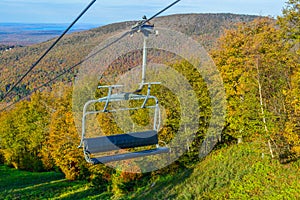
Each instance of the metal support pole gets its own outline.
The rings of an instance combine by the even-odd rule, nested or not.
[[[143,52],[143,56],[142,71],[142,86],[146,81],[146,73],[147,57],[147,37],[148,36],[144,35],[144,41]]]

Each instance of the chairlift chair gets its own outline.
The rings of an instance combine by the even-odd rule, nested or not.
[[[151,95],[151,85],[160,84],[159,82],[151,82],[145,83],[147,52],[146,40],[149,35],[154,33],[153,29],[155,25],[147,24],[138,24],[132,28],[132,33],[139,32],[143,33],[144,39],[142,73],[142,81],[140,84],[139,91],[145,86],[148,87],[146,95],[138,94],[133,92],[125,93],[113,93],[113,89],[124,87],[120,85],[99,86],[100,89],[104,88],[108,89],[108,94],[104,97],[86,102],[83,109],[81,141],[79,147],[83,149],[86,161],[92,164],[106,163],[142,157],[166,153],[170,151],[168,147],[159,147],[158,132],[160,125],[160,120],[159,103],[156,97]],[[127,111],[143,109],[145,108],[150,109],[154,109],[153,128],[150,130],[139,132],[133,132],[122,134],[118,134],[106,136],[87,138],[86,135],[86,118],[88,115],[101,113]],[[156,144],[156,148],[125,153],[108,155],[98,157],[93,156],[99,153],[115,151],[122,149],[126,149],[138,147],[154,146]],[[122,101],[137,101],[142,102],[142,104],[134,108],[126,107],[112,109],[108,106],[114,102],[120,102]],[[97,103],[103,103],[104,105],[103,110],[93,111],[88,111],[88,107]],[[148,105],[147,102],[152,99],[155,102],[154,105]]]

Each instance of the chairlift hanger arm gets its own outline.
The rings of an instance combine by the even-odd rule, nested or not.
[[[141,27],[152,20],[152,19],[156,18],[156,17],[170,8],[181,1],[182,0],[178,0],[174,2],[168,6],[157,13],[148,19],[143,20],[139,22],[134,26],[132,28],[133,31],[140,28]]]

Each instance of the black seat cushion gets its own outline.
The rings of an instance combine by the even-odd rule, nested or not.
[[[89,153],[99,153],[104,152],[121,149],[131,148],[151,145],[158,144],[158,138],[157,131],[153,130],[149,131],[123,134],[92,138],[85,138],[83,142],[84,142],[84,150]]]

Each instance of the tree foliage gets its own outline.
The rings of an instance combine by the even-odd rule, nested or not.
[[[300,55],[300,44],[299,46],[300,40],[300,1],[298,0],[289,0],[286,6],[283,10],[283,16],[278,18],[278,22],[283,32],[284,39],[286,40],[288,45],[289,45],[296,50],[297,54]]]
[[[286,108],[287,112],[288,119],[285,124],[284,137],[287,141],[287,143],[292,152],[300,156],[300,140],[299,117],[300,117],[299,112],[300,102],[299,104],[300,88],[299,78],[300,62],[300,0],[289,0],[286,6],[283,10],[283,16],[278,18],[278,23],[281,29],[283,38],[287,47],[290,49],[290,59],[293,60],[294,69],[291,77],[290,84],[290,89],[285,91]]]
[[[287,92],[286,99],[287,104],[288,120],[285,127],[284,136],[290,146],[291,150],[299,156],[300,156],[300,84],[299,79],[300,81],[300,74],[298,70],[292,77],[292,80],[291,85],[292,89]]]
[[[30,101],[24,101],[19,103],[12,111],[5,113],[1,115],[1,119],[2,123],[0,128],[1,146],[3,150],[4,156],[7,164],[12,165],[17,168],[30,170],[34,171],[38,171],[43,169],[43,167],[40,158],[40,152],[43,146],[44,141],[48,134],[47,128],[49,123],[49,114],[45,108],[43,104],[41,104],[42,94],[36,93],[38,94],[33,95]]]
[[[63,91],[62,95],[56,97],[55,110],[51,117],[51,122],[49,128],[49,136],[46,142],[48,153],[51,155],[47,157],[51,157],[55,162],[55,165],[59,167],[63,172],[66,176],[67,179],[73,180],[78,179],[85,167],[85,163],[81,149],[77,148],[79,141],[78,133],[75,125],[72,113],[72,106],[71,102],[72,92],[72,88],[68,86],[64,86],[59,90]]]
[[[224,132],[235,137],[243,137],[247,140],[254,140],[258,136],[271,139],[278,138],[284,129],[286,119],[285,96],[284,91],[290,89],[290,78],[296,66],[294,61],[290,55],[289,49],[285,44],[281,36],[281,31],[276,26],[274,20],[266,18],[261,18],[249,23],[238,25],[236,29],[226,31],[226,32],[219,42],[219,48],[213,52],[213,56],[220,71],[223,78],[227,96],[228,109],[227,118],[227,125]]]

